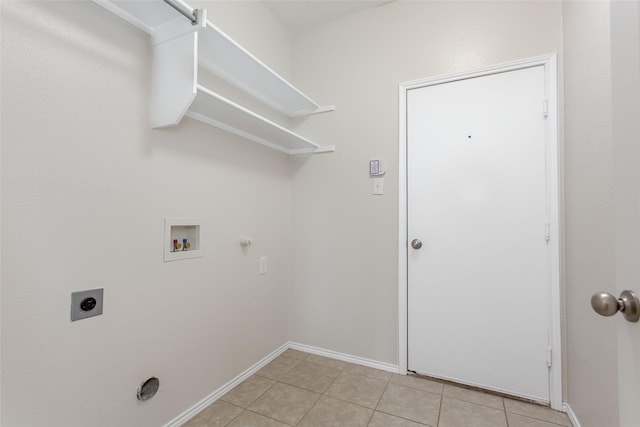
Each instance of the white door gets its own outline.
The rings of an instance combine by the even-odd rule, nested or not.
[[[543,65],[411,89],[407,93],[407,114],[408,318],[408,369],[423,374],[503,392],[549,403],[549,374],[551,261],[548,238],[549,190],[547,163],[547,126],[544,112],[545,98],[545,73]],[[411,248],[415,238],[423,244],[419,249]]]
[[[602,290],[619,296],[623,290],[632,290],[640,297],[640,4],[636,2],[611,2],[612,77],[613,179],[615,218],[615,276],[612,280],[612,285],[604,284]],[[627,322],[621,314],[617,314],[615,319],[602,319],[602,321],[613,321],[617,322],[618,360],[618,386],[620,427],[636,427],[640,424],[640,323]]]

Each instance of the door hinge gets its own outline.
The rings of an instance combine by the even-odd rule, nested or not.
[[[546,351],[547,359],[546,361],[549,368],[552,367],[552,349],[551,347],[547,347]]]
[[[548,100],[544,100],[543,103],[543,116],[546,118],[548,115]]]
[[[550,239],[550,223],[545,221],[544,226],[545,239],[548,243]]]

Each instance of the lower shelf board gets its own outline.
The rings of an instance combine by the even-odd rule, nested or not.
[[[198,84],[197,94],[188,111],[186,116],[202,122],[211,125],[288,154],[309,154],[335,151],[335,147],[331,146],[322,147],[278,124],[255,113],[223,97]]]

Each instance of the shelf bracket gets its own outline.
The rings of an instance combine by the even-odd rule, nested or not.
[[[198,56],[197,52],[198,32],[189,32],[178,37],[172,38],[153,45],[153,52],[151,98],[151,127],[157,128],[175,125],[179,124],[197,95],[197,67]],[[183,24],[186,24],[182,18]]]

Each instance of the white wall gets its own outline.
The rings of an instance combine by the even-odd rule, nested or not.
[[[292,296],[291,340],[393,364],[398,364],[397,259],[398,201],[398,84],[404,81],[470,69],[523,58],[562,51],[561,28],[561,4],[557,2],[405,2],[401,1],[345,17],[296,35],[294,39],[294,81],[305,91],[323,103],[336,103],[337,110],[333,113],[310,118],[299,126],[300,132],[314,138],[319,144],[336,144],[336,153],[293,161],[294,281]],[[385,179],[383,196],[372,196],[367,160],[379,156],[386,158],[389,165]]]
[[[290,168],[287,156],[188,119],[175,129],[151,130],[148,124],[151,49],[147,37],[90,2],[2,2],[2,368],[2,426],[157,426],[166,423],[288,340],[288,290],[290,283]],[[254,3],[250,17],[244,4],[217,3],[210,6],[210,17],[283,74],[291,72],[289,36],[265,9]],[[202,217],[203,259],[163,263],[163,217]],[[72,323],[69,319],[71,291],[104,287],[104,315]],[[159,376],[162,390],[151,400],[142,404],[134,398],[139,383],[149,375]],[[237,239],[242,232],[252,236],[254,244],[244,255]],[[258,256],[269,255],[269,274],[258,276]],[[236,25],[242,16],[249,16],[252,26]]]

